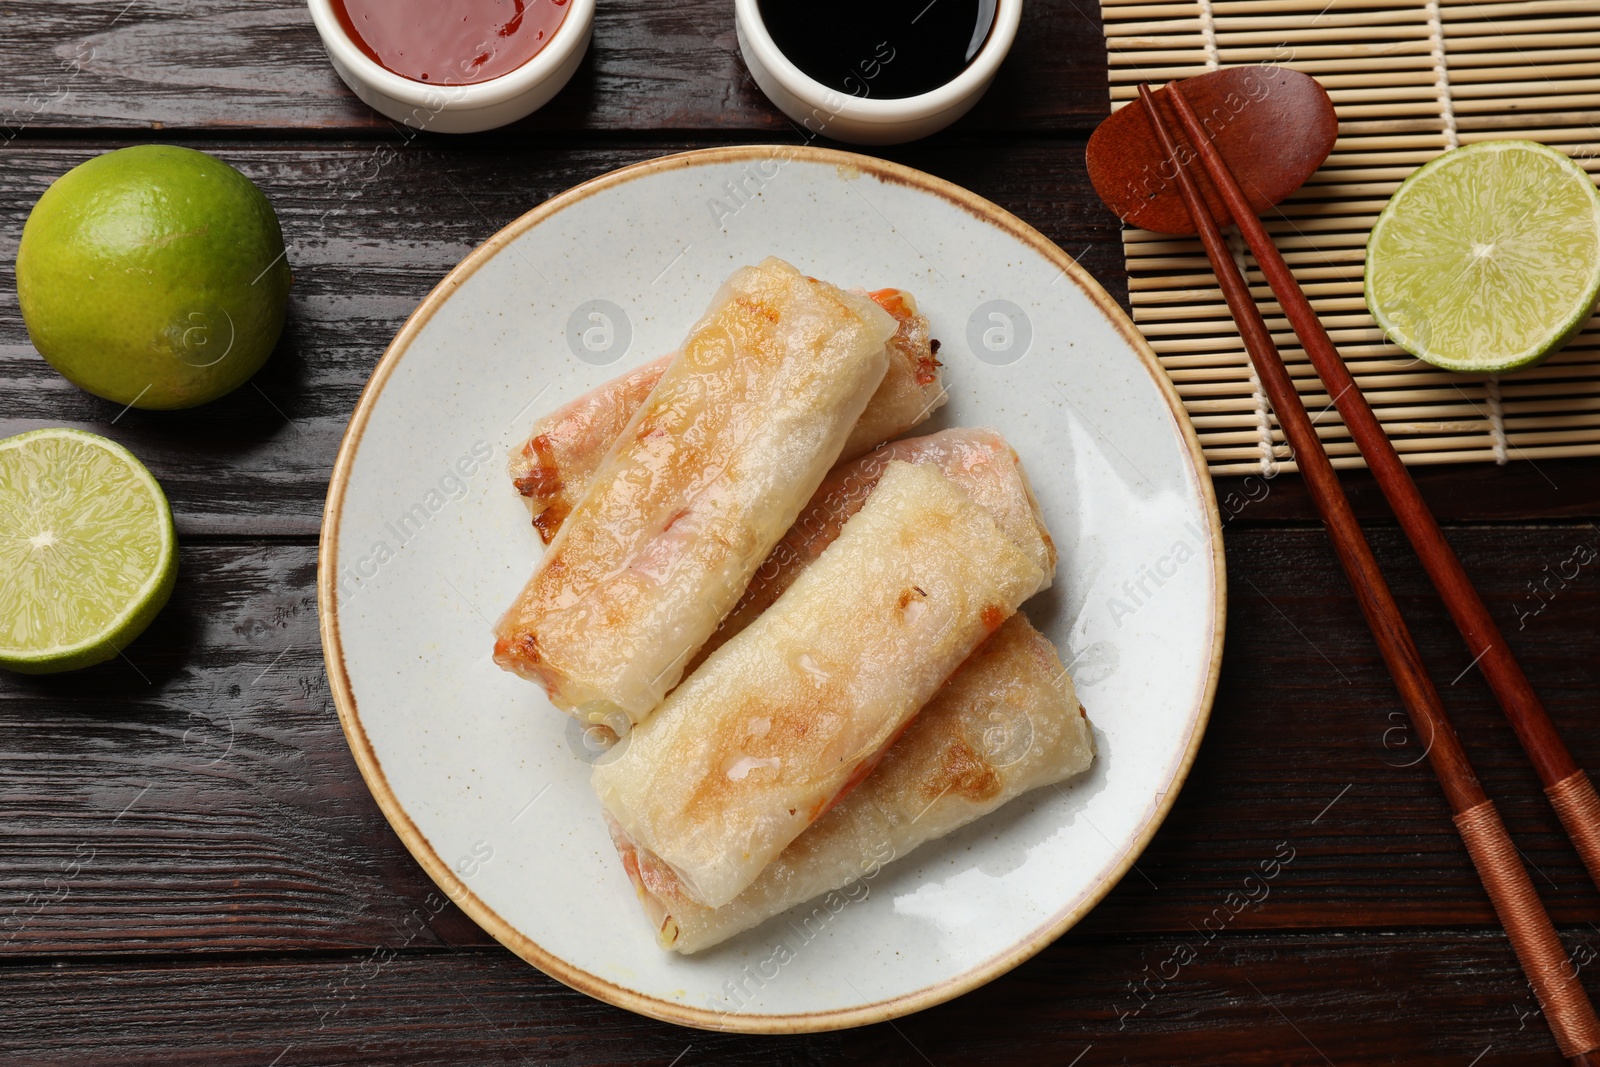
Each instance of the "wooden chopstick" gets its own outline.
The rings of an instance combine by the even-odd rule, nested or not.
[[[1529,758],[1563,826],[1596,886],[1600,888],[1600,799],[1588,775],[1576,763],[1501,632],[1421,496],[1411,476],[1265,228],[1253,212],[1221,154],[1202,132],[1200,121],[1177,85],[1168,86],[1172,106],[1302,345],[1414,549]]]
[[[1539,1001],[1562,1054],[1573,1064],[1599,1066],[1600,1023],[1493,803],[1486,796],[1457,737],[1390,590],[1248,288],[1186,166],[1196,151],[1179,149],[1146,84],[1139,85],[1141,101],[1168,158],[1176,161],[1176,179],[1247,349],[1329,533],[1338,556],[1419,736],[1427,738],[1427,755],[1450,805],[1456,826]],[[1209,140],[1175,86],[1168,85],[1169,96],[1186,127],[1191,143],[1199,145],[1202,160]],[[1226,199],[1230,183],[1240,205],[1245,201],[1227,170],[1212,178],[1235,214],[1250,212]]]

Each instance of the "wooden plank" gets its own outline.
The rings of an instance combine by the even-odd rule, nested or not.
[[[351,763],[331,707],[316,637],[313,542],[331,458],[362,383],[398,324],[453,263],[497,228],[563,188],[628,162],[711,142],[790,139],[791,128],[743,75],[728,5],[709,0],[601,4],[594,48],[571,87],[518,128],[469,138],[406,137],[355,100],[327,65],[300,0],[21,1],[8,6],[0,124],[0,436],[42,424],[79,424],[122,439],[149,461],[172,494],[184,538],[175,602],[124,660],[62,679],[0,678],[0,1060],[22,1064],[643,1063],[922,1063],[1509,1064],[1553,1062],[1556,1053],[1422,766],[1382,670],[1297,478],[1219,481],[1228,521],[1230,635],[1212,728],[1182,798],[1133,873],[1075,931],[1006,978],[949,1005],[888,1025],[804,1038],[747,1038],[678,1030],[591,1001],[520,963],[439,898],[378,813]],[[262,184],[283,216],[297,278],[288,337],[256,383],[214,406],[183,414],[126,413],[78,392],[41,364],[19,323],[11,267],[23,217],[51,178],[98,151],[157,138],[213,149]],[[1592,716],[1600,587],[1576,547],[1600,543],[1600,465],[1546,460],[1415,471],[1440,516],[1457,525],[1450,534],[1581,760],[1600,764],[1600,725]],[[1121,239],[1083,175],[1083,136],[1108,109],[1103,46],[1094,9],[1073,0],[1028,0],[1019,43],[988,98],[953,130],[917,146],[870,150],[961,182],[1032,222],[1089,266],[1126,305]],[[1600,944],[1591,922],[1598,902],[1484,688],[1461,647],[1364,472],[1345,475],[1452,713],[1587,978]],[[1108,648],[1069,650],[1092,711],[1098,672],[1133,669]],[[1246,876],[1286,848],[1294,854],[1259,902],[1240,903]]]
[[[182,0],[139,0],[125,5],[82,0],[17,0],[6,10],[8,25],[28,30],[0,47],[8,74],[0,90],[0,137],[58,129],[142,131],[228,130],[325,131],[386,136],[392,124],[357,100],[329,65],[305,3],[294,0],[216,0],[197,6]],[[738,50],[731,5],[714,0],[620,0],[599,5],[590,52],[571,83],[544,109],[505,132],[484,135],[484,141],[516,145],[520,134],[578,130],[705,130],[786,133],[792,126],[751,81]],[[1087,130],[1109,112],[1104,45],[1094,5],[1068,0],[1029,0],[1015,46],[988,96],[960,126],[967,131]]]
[[[1408,1067],[1463,1067],[1489,1051],[1479,1064],[1546,1064],[1560,1061],[1501,931],[1421,935],[1409,932],[1225,936],[1210,942],[1187,930],[1168,939],[1107,941],[1071,934],[1015,972],[950,1004],[885,1025],[843,1035],[845,1054],[863,1061],[900,1067],[926,1067],[925,1054],[941,1067],[1032,1062],[1092,1067],[1109,1064],[1203,1064],[1224,1067],[1325,1067],[1329,1064],[1402,1064]],[[1568,942],[1600,947],[1600,937],[1588,929],[1567,932]]]
[[[1229,566],[1229,622],[1221,686],[1203,750],[1182,797],[1136,871],[1119,885],[1115,927],[1174,918],[1169,891],[1178,883],[1220,895],[1249,872],[1243,857],[1268,854],[1279,839],[1300,851],[1293,873],[1274,889],[1267,923],[1278,927],[1489,921],[1489,913],[1422,754],[1426,742],[1410,731],[1377,651],[1321,530],[1240,527],[1225,534]],[[1600,593],[1591,550],[1600,557],[1600,533],[1586,525],[1554,527],[1464,527],[1451,531],[1454,544],[1581,764],[1600,765],[1600,735],[1583,709],[1600,679],[1600,668],[1580,650],[1594,626]],[[1380,526],[1369,536],[1486,790],[1504,814],[1550,909],[1570,920],[1593,915],[1597,895],[1567,844],[1513,735],[1398,529]],[[1228,847],[1212,847],[1223,825]],[[1093,711],[1091,686],[1084,702]]]
[[[287,331],[272,359],[251,383],[223,400],[183,414],[130,411],[79,391],[45,364],[29,343],[17,309],[13,267],[21,227],[34,202],[55,177],[109,146],[98,143],[25,143],[0,152],[0,388],[8,397],[0,413],[0,437],[42,425],[74,424],[121,440],[146,462],[166,487],[182,534],[316,534],[329,472],[351,410],[374,364],[404,319],[448,270],[482,241],[521,214],[572,185],[627,164],[696,146],[686,141],[507,148],[482,142],[402,141],[397,135],[391,144],[208,144],[208,148],[259,183],[281,216],[294,277]],[[913,145],[884,153],[973,189],[1034,224],[1121,293],[1122,259],[1116,220],[1097,202],[1085,176],[1081,139],[965,143],[965,147]]]
[[[389,943],[434,890],[379,815],[354,768],[335,719],[317,645],[313,545],[229,543],[184,544],[174,602],[122,660],[57,678],[0,678],[0,957],[330,951]],[[1098,935],[1186,930],[1224,901],[1281,842],[1297,853],[1263,906],[1238,914],[1231,929],[1361,928],[1488,924],[1492,917],[1430,775],[1416,760],[1420,742],[1401,726],[1394,693],[1320,530],[1243,527],[1229,535],[1230,628],[1219,698],[1202,752],[1178,805],[1137,866],[1083,925]],[[1600,535],[1585,525],[1460,528],[1456,543],[1581,763],[1600,767],[1600,725],[1591,712],[1600,683],[1600,581],[1592,563],[1544,591],[1545,607],[1526,588]],[[1451,627],[1394,530],[1378,530],[1374,541],[1488,791],[1497,799],[1553,913],[1565,923],[1591,920],[1597,901],[1514,742]],[[1097,686],[1113,670],[1137,670],[1108,645],[1067,650],[1091,715],[1113,715],[1097,705]],[[426,946],[487,944],[486,936],[448,908],[417,935]]]
[[[1411,468],[1411,473],[1429,506],[1442,521],[1471,522],[1561,519],[1593,521],[1600,517],[1600,466],[1591,459],[1517,459],[1502,467],[1487,463]],[[1267,522],[1315,522],[1320,520],[1304,483],[1296,473],[1268,479],[1260,475],[1219,478],[1214,481],[1221,511],[1230,525]],[[1375,480],[1365,469],[1341,472],[1342,483],[1358,515],[1364,519],[1394,521]]]
[[[163,952],[180,948],[241,951],[365,944],[370,932],[398,930],[426,899],[430,884],[403,851],[367,793],[343,742],[327,689],[316,626],[313,547],[185,546],[175,595],[156,623],[117,660],[79,673],[39,679],[7,675],[0,684],[7,767],[0,793],[7,842],[0,854],[0,935],[6,955],[66,951]],[[453,910],[419,937],[428,944],[449,941],[456,930],[470,944],[485,937]]]
[[[1209,943],[1188,935],[1108,941],[1073,932],[1010,974],[964,997],[887,1025],[798,1037],[733,1036],[678,1028],[624,1012],[567,989],[499,949],[230,961],[31,963],[6,969],[8,1009],[0,1024],[0,1053],[13,1063],[105,1062],[143,1067],[384,1064],[431,1065],[571,1063],[668,1067],[866,1063],[897,1067],[1046,1063],[1068,1065],[1199,1063],[1229,1067],[1325,1067],[1326,1063],[1461,1067],[1479,1056],[1498,1066],[1560,1062],[1503,935],[1494,930],[1420,936],[1413,932],[1225,935]],[[1589,929],[1567,932],[1568,941],[1593,947],[1600,939]]]
[[[719,1064],[800,1067],[836,1057],[840,1038],[828,1034],[802,1040],[722,1035],[683,1029],[628,1014],[562,986],[498,947],[473,951],[395,954],[391,949],[351,956],[135,965],[92,963],[65,969],[24,965],[7,968],[8,1011],[0,1023],[0,1056],[17,1063],[95,1062],[203,1067],[377,1063],[408,1065],[507,1064]]]

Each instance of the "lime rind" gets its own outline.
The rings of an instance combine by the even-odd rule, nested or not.
[[[1387,338],[1420,359],[1447,370],[1479,375],[1503,373],[1535,365],[1562,347],[1588,321],[1600,297],[1600,191],[1581,166],[1555,149],[1530,141],[1492,141],[1449,151],[1422,167],[1401,185],[1379,216],[1368,239],[1364,283],[1365,303]]]
[[[151,473],[122,446],[84,431],[51,427],[0,440],[0,562],[9,576],[0,594],[0,666],[22,673],[54,673],[88,666],[113,658],[146,628],[169,599],[176,580],[176,536],[165,495]]]
[[[210,402],[241,386],[263,366],[281,337],[292,279],[277,214],[261,190],[239,171],[211,155],[180,146],[145,144],[108,152],[82,163],[53,182],[30,211],[17,246],[15,277],[19,309],[33,346],[50,365],[79,388],[123,406],[162,410],[186,408]]]

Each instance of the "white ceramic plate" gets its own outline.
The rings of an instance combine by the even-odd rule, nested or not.
[[[1136,330],[1092,279],[1042,235],[984,199],[923,173],[849,153],[765,147],[715,149],[654,160],[606,175],[547,201],[490,239],[444,279],[398,333],[359,401],[334,468],[321,540],[319,599],[326,663],[342,723],[366,783],[403,841],[445,893],[510,950],[572,987],[637,1012],[686,1025],[761,1032],[821,1030],[880,1021],[955,997],[1019,964],[1081,918],[1128,869],[1173,803],[1201,739],[1216,681],[1225,614],[1221,537],[1209,479],[1180,402]],[[539,544],[504,471],[504,457],[538,416],[638,362],[674,348],[727,273],[771,253],[841,285],[908,288],[932,322],[952,400],[928,426],[987,425],[1002,429],[1026,464],[1062,558],[1055,586],[1024,609],[1071,665],[1100,750],[1092,772],[1060,789],[1044,789],[882,870],[863,899],[842,909],[810,940],[782,917],[694,958],[660,952],[604,830],[575,728],[531,685],[492,664],[490,625],[528,578]]]

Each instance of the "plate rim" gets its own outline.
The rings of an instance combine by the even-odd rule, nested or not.
[[[852,152],[821,147],[756,144],[712,147],[654,157],[608,171],[550,197],[488,237],[445,275],[407,318],[375,366],[351,414],[331,472],[318,542],[317,593],[319,632],[330,689],[342,731],[367,788],[406,849],[447,897],[505,948],[556,980],[593,998],[654,1019],[698,1029],[756,1034],[796,1034],[842,1029],[884,1022],[943,1003],[1004,975],[1049,945],[1088,914],[1131,869],[1169,813],[1189,774],[1208,724],[1218,684],[1226,624],[1227,588],[1220,513],[1213,484],[1196,432],[1171,380],[1127,314],[1077,261],[1029,223],[970,190],[912,167]],[[780,152],[792,160],[832,165],[934,194],[1016,238],[1062,269],[1129,344],[1161,394],[1183,441],[1207,515],[1211,549],[1211,649],[1205,680],[1189,720],[1190,736],[1163,793],[1157,795],[1131,845],[1082,901],[1057,913],[1003,952],[944,980],[895,997],[844,1008],[789,1014],[725,1013],[660,998],[626,988],[587,971],[550,952],[502,918],[444,862],[399,801],[366,734],[345,664],[337,614],[337,545],[345,491],[366,425],[387,381],[425,325],[467,279],[514,240],[556,214],[593,195],[644,177],[693,166],[766,160]]]

